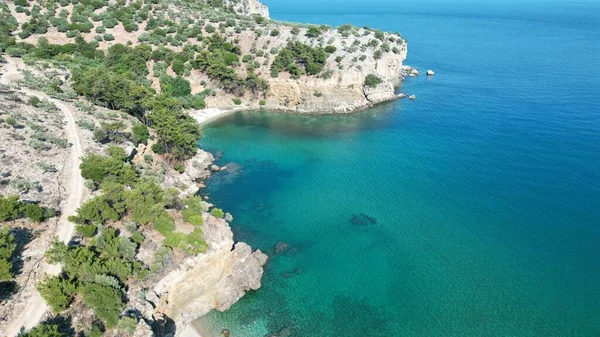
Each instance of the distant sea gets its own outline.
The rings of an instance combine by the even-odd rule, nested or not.
[[[200,146],[218,155],[218,164],[229,168],[211,177],[206,191],[211,201],[234,216],[232,227],[237,241],[244,241],[270,254],[261,290],[251,292],[225,313],[214,312],[201,321],[216,337],[226,327],[233,337],[256,337],[278,332],[281,336],[463,336],[600,337],[600,1],[363,1],[269,0],[272,19],[338,25],[348,23],[399,32],[408,40],[408,65],[436,71],[435,77],[408,79],[398,91],[418,96],[415,101],[401,100],[351,115],[307,116],[262,112],[233,114],[206,127]]]

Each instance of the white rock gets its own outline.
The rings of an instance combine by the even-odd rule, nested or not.
[[[409,96],[410,101],[411,100],[415,100],[416,99],[416,95],[412,94],[414,95]]]
[[[431,76],[435,75],[435,72],[432,70],[427,70],[426,74],[428,75],[426,76]]]

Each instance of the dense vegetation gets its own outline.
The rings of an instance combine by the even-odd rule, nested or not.
[[[141,177],[129,161],[123,149],[118,147],[108,147],[109,156],[91,154],[84,157],[81,164],[82,176],[95,182],[101,193],[84,203],[69,220],[77,224],[76,230],[86,239],[81,245],[67,247],[63,242],[54,241],[46,255],[50,263],[63,263],[63,271],[62,275],[48,277],[38,284],[37,289],[54,312],[60,312],[67,309],[76,296],[80,296],[84,304],[93,309],[96,316],[109,328],[117,326],[122,318],[121,313],[127,301],[124,295],[131,279],[145,279],[151,270],[136,258],[137,250],[144,237],[139,231],[146,226],[151,226],[164,236],[163,246],[178,248],[193,255],[206,250],[206,244],[203,239],[201,230],[203,209],[200,197],[191,197],[180,203],[172,195],[168,195],[154,181]],[[175,231],[175,221],[166,209],[170,207],[182,207],[183,220],[195,226],[194,231],[188,234]],[[128,236],[120,235],[119,223],[126,215],[133,225]]]

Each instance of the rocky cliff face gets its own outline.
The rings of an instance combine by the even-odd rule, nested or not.
[[[394,87],[400,84],[403,61],[406,57],[406,49],[400,54],[386,54],[380,60],[368,59],[360,65],[346,70],[338,70],[334,72],[331,78],[327,79],[311,77],[304,77],[300,79],[289,79],[273,78],[268,81],[270,87],[266,107],[272,109],[309,113],[319,112],[332,113],[344,113],[369,107],[375,104],[395,99]],[[370,73],[377,76],[384,81],[374,89],[364,85],[365,79]]]
[[[188,258],[156,284],[146,297],[154,308],[153,316],[166,315],[176,323],[178,333],[183,331],[185,326],[214,309],[221,311],[227,310],[243,296],[247,290],[255,290],[261,287],[262,267],[266,262],[268,257],[259,250],[253,252],[250,246],[242,242],[234,243],[232,231],[226,221],[207,214],[203,225],[204,237],[209,247],[207,253]]]
[[[243,54],[250,53],[257,46],[267,46],[274,49],[286,47],[288,40],[297,40],[308,45],[317,46],[327,40],[328,46],[335,47],[335,51],[328,57],[323,72],[317,76],[305,76],[295,79],[285,72],[280,73],[276,78],[270,75],[270,66],[263,65],[256,71],[267,80],[269,86],[264,105],[259,107],[257,98],[248,93],[242,100],[248,109],[259,109],[257,108],[305,113],[347,113],[355,110],[367,108],[374,104],[398,98],[393,89],[401,85],[403,64],[407,54],[407,42],[395,34],[386,33],[378,37],[370,30],[354,28],[351,34],[342,33],[338,30],[329,30],[317,41],[306,36],[306,28],[300,28],[298,34],[293,34],[291,26],[275,25],[279,32],[279,36],[258,36],[253,32],[245,32],[238,37]],[[208,107],[223,109],[240,108],[232,103],[233,96],[218,90],[218,95],[206,99]],[[384,82],[374,88],[365,87],[366,75],[375,75]],[[387,52],[382,52],[382,46],[386,46]]]

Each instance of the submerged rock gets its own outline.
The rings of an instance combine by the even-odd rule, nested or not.
[[[357,215],[353,215],[350,221],[352,225],[364,226],[366,225],[373,224],[377,224],[377,219],[364,213],[361,213]]]
[[[289,248],[289,244],[285,242],[282,241],[278,241],[280,242],[277,242],[274,248],[274,253],[277,254],[285,253]]]

